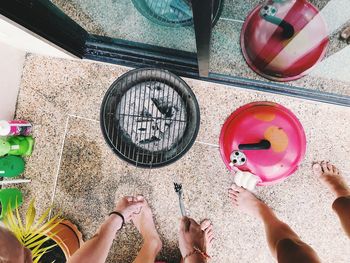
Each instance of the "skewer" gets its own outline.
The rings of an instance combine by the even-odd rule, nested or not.
[[[174,183],[174,187],[175,191],[178,195],[179,199],[179,203],[180,209],[182,216],[187,216],[186,210],[184,205],[183,194],[182,184]]]
[[[2,186],[3,185],[15,184],[30,183],[31,181],[31,179],[18,179],[14,180],[6,180],[0,181],[0,185]]]

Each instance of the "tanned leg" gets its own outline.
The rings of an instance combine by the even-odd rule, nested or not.
[[[159,235],[155,227],[152,212],[148,204],[146,203],[139,215],[135,215],[132,221],[142,236],[143,238],[143,245],[136,258],[133,263],[154,263],[157,256],[161,249],[162,245]]]
[[[286,224],[277,218],[274,212],[263,202],[255,197],[252,193],[245,189],[234,185],[233,184],[229,190],[229,196],[234,207],[262,221],[264,225],[267,239],[268,245],[273,256],[281,263],[319,263],[320,261],[317,255],[312,248],[300,240],[297,234]]]

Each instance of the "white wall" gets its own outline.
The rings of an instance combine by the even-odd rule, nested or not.
[[[74,59],[76,57],[69,53],[26,29],[1,15],[0,16],[0,120],[3,119],[8,120],[12,119],[15,113],[17,98],[20,85],[25,56],[27,52],[43,55],[70,59]]]
[[[11,120],[14,116],[18,93],[21,80],[23,66],[26,52],[10,46],[6,44],[0,42],[0,120]]]
[[[22,73],[23,66],[26,52],[10,46],[0,42],[0,120],[11,120],[15,112],[18,92],[21,81]]]
[[[14,22],[10,20],[4,16],[0,15],[0,42],[6,43],[8,45],[30,53],[35,53],[43,55],[64,58],[74,58],[76,57],[64,50],[30,31]]]

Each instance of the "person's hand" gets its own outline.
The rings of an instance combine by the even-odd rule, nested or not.
[[[132,220],[133,215],[138,214],[142,211],[141,210],[145,203],[144,197],[142,196],[133,197],[131,196],[125,196],[127,197],[123,197],[120,201],[118,201],[116,205],[115,210],[123,215],[125,220],[125,223],[130,222],[131,218]]]
[[[204,231],[202,231],[201,227],[196,221],[192,219],[187,217],[183,217],[180,224],[179,235],[179,248],[182,255],[182,257],[184,257],[190,253],[194,251],[194,247],[196,247],[202,251],[205,251],[205,235]]]

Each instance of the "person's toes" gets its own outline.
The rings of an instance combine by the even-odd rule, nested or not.
[[[210,239],[214,237],[214,230],[213,226],[206,232],[208,239]]]
[[[211,226],[212,227],[208,227],[205,231],[205,233],[208,239],[209,239],[210,236],[213,236],[213,227]]]
[[[208,244],[211,245],[215,238],[214,239],[214,235],[212,235],[208,237],[207,240]]]
[[[209,222],[209,226],[208,224],[204,229],[202,229],[207,235],[212,232],[213,228],[213,226],[211,222]]]
[[[327,162],[327,167],[329,171],[329,172],[334,173],[333,166],[331,163]]]
[[[237,194],[231,193],[229,193],[229,197],[232,201],[237,202],[238,198]]]
[[[136,201],[144,201],[145,199],[142,195],[138,195],[136,198]]]
[[[326,161],[322,161],[321,164],[322,169],[324,173],[328,173],[329,171],[328,166]]]
[[[228,193],[232,195],[233,195],[237,196],[241,193],[237,191],[232,189],[229,189]]]
[[[126,196],[124,197],[128,200],[126,201],[132,202],[133,201],[133,197],[131,196]]]
[[[340,35],[343,40],[347,40],[345,39],[349,40],[350,36],[350,26],[347,27],[342,30]]]
[[[320,164],[321,163],[316,162],[318,163],[314,163],[312,167],[313,171],[316,176],[318,176],[322,175],[322,168]]]
[[[334,174],[339,175],[340,173],[339,169],[335,166],[333,166],[333,168]]]
[[[214,233],[213,228],[214,228],[210,220],[204,220],[201,224],[201,228],[203,232],[204,230],[205,235],[206,245],[207,243],[206,248],[209,249],[214,239]],[[209,252],[207,249],[207,253]]]
[[[242,190],[243,189],[235,184],[232,184],[230,188],[231,189],[237,192],[241,192]]]
[[[207,219],[205,219],[200,225],[202,231],[204,231],[211,225],[211,221]]]

